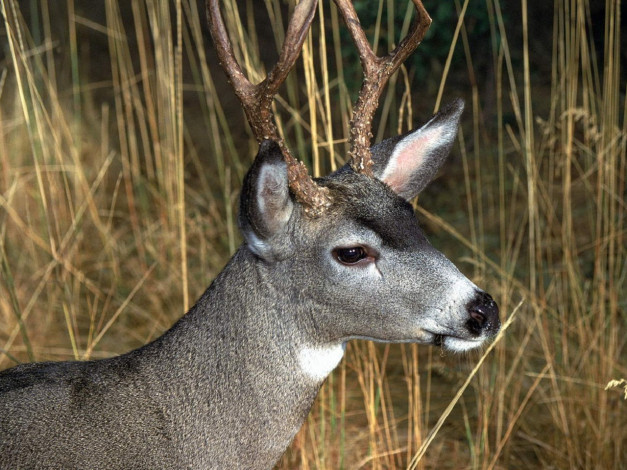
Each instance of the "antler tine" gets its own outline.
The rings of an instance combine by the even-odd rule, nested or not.
[[[266,80],[267,91],[276,94],[280,86],[285,80],[289,72],[295,63],[301,51],[315,14],[318,0],[301,0],[295,7],[288,25],[286,36],[279,58],[275,66],[269,74]]]
[[[431,23],[431,19],[420,0],[412,0],[416,9],[416,16],[406,37],[402,39],[398,46],[387,55],[380,57],[372,50],[355,10],[350,0],[334,0],[359,52],[364,78],[358,98],[353,110],[352,120],[350,126],[350,147],[349,154],[351,167],[357,172],[372,176],[372,162],[370,150],[370,145],[372,121],[381,94],[390,77],[416,48],[424,37]]]
[[[276,63],[264,80],[255,85],[249,81],[235,58],[220,9],[219,0],[206,0],[209,29],[215,45],[220,62],[241,103],[254,135],[258,142],[267,139],[275,140],[280,146],[287,165],[290,188],[298,200],[305,205],[305,210],[312,216],[320,215],[330,203],[327,189],[317,185],[309,175],[304,164],[295,159],[279,135],[273,119],[272,104],[274,97],[297,60],[315,14],[318,0],[301,0],[295,7],[289,22],[282,50]]]

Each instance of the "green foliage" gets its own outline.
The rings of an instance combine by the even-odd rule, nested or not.
[[[451,1],[425,0],[424,5],[433,20],[432,24],[423,41],[417,50],[404,65],[410,69],[419,83],[436,82],[440,79],[439,74],[432,71],[441,71],[447,58],[459,17],[463,2]],[[377,2],[358,0],[353,3],[371,44],[377,39],[377,53],[381,55],[392,49],[400,40],[400,31],[407,19],[408,11],[415,11],[412,3],[382,1],[381,8],[377,8]],[[483,1],[469,1],[464,20],[471,50],[486,50],[493,40],[500,41],[497,31],[495,37],[491,37],[489,2]],[[353,45],[347,31],[341,30],[343,48],[342,53],[347,69],[347,75],[352,81],[348,84],[358,86],[360,70],[358,54]],[[454,52],[453,61],[454,66],[460,68],[464,67],[463,51],[459,45]],[[476,55],[476,65],[480,67],[487,65],[490,54]],[[503,18],[507,23],[507,15]]]

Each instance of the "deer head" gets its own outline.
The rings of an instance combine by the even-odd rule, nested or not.
[[[265,262],[264,267],[277,279],[294,278],[294,285],[284,285],[285,291],[294,288],[293,296],[309,304],[318,316],[309,327],[318,343],[335,344],[354,338],[366,338],[384,341],[417,341],[440,344],[453,350],[466,350],[476,346],[499,330],[498,310],[494,301],[459,272],[454,265],[430,245],[419,226],[409,201],[429,183],[443,163],[455,139],[464,102],[457,100],[445,107],[421,128],[370,147],[372,119],[384,87],[390,77],[421,41],[431,22],[420,0],[413,0],[416,16],[408,34],[392,52],[380,58],[372,51],[352,5],[348,0],[334,0],[359,52],[364,78],[350,125],[350,147],[348,163],[335,173],[314,181],[308,174],[303,164],[294,159],[272,122],[271,102],[296,60],[314,16],[317,0],[303,0],[295,6],[278,62],[261,83],[254,85],[247,79],[234,57],[217,0],[207,0],[209,25],[221,62],[241,102],[261,149],[244,182],[240,210],[240,224],[248,249]]]

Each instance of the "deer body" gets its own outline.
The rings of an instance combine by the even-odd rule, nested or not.
[[[346,167],[317,183],[327,188],[334,203],[323,217],[309,217],[288,190],[287,170],[278,145],[266,140],[246,178],[241,196],[240,225],[246,241],[193,308],[164,335],[144,347],[118,357],[100,361],[27,364],[0,373],[0,468],[270,468],[279,459],[304,421],[323,381],[341,359],[346,342],[357,337],[389,342],[424,342],[459,351],[475,347],[499,329],[498,311],[493,301],[469,281],[425,239],[407,199],[414,197],[434,175],[450,149],[463,104],[457,101],[435,117],[423,128],[403,138],[390,139],[373,148],[375,175],[384,181],[362,175]]]
[[[0,468],[87,468],[91,469],[220,468],[270,468],[283,453],[305,418],[324,378],[312,378],[300,366],[298,353],[306,335],[297,325],[296,319],[308,310],[307,302],[288,308],[287,293],[277,288],[249,250],[242,248],[192,309],[171,330],[151,344],[122,356],[102,361],[30,364],[0,373]]]
[[[438,345],[453,351],[468,351],[495,334],[500,327],[497,305],[427,241],[409,202],[431,181],[444,161],[455,138],[463,104],[461,100],[449,104],[420,129],[369,147],[371,123],[384,83],[422,39],[431,21],[419,0],[412,0],[418,14],[407,35],[391,53],[378,58],[371,49],[349,0],[334,0],[359,50],[365,78],[351,123],[350,159],[346,166],[321,180],[313,181],[280,139],[271,118],[271,101],[295,62],[317,8],[317,0],[301,0],[294,7],[280,58],[265,80],[255,85],[246,79],[233,54],[217,0],[207,0],[209,27],[218,53],[261,148],[246,177],[241,192],[239,223],[245,241],[228,264],[190,311],[156,341],[121,356],[100,361],[27,364],[0,373],[0,468],[155,469],[201,469],[272,468],[302,425],[325,378],[341,360],[346,342],[357,338],[388,342],[414,342]]]

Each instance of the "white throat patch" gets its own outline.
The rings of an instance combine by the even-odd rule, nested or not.
[[[322,381],[329,375],[342,359],[344,352],[344,348],[342,344],[325,347],[304,347],[299,351],[298,356],[299,362],[302,369],[309,377],[317,381]]]

